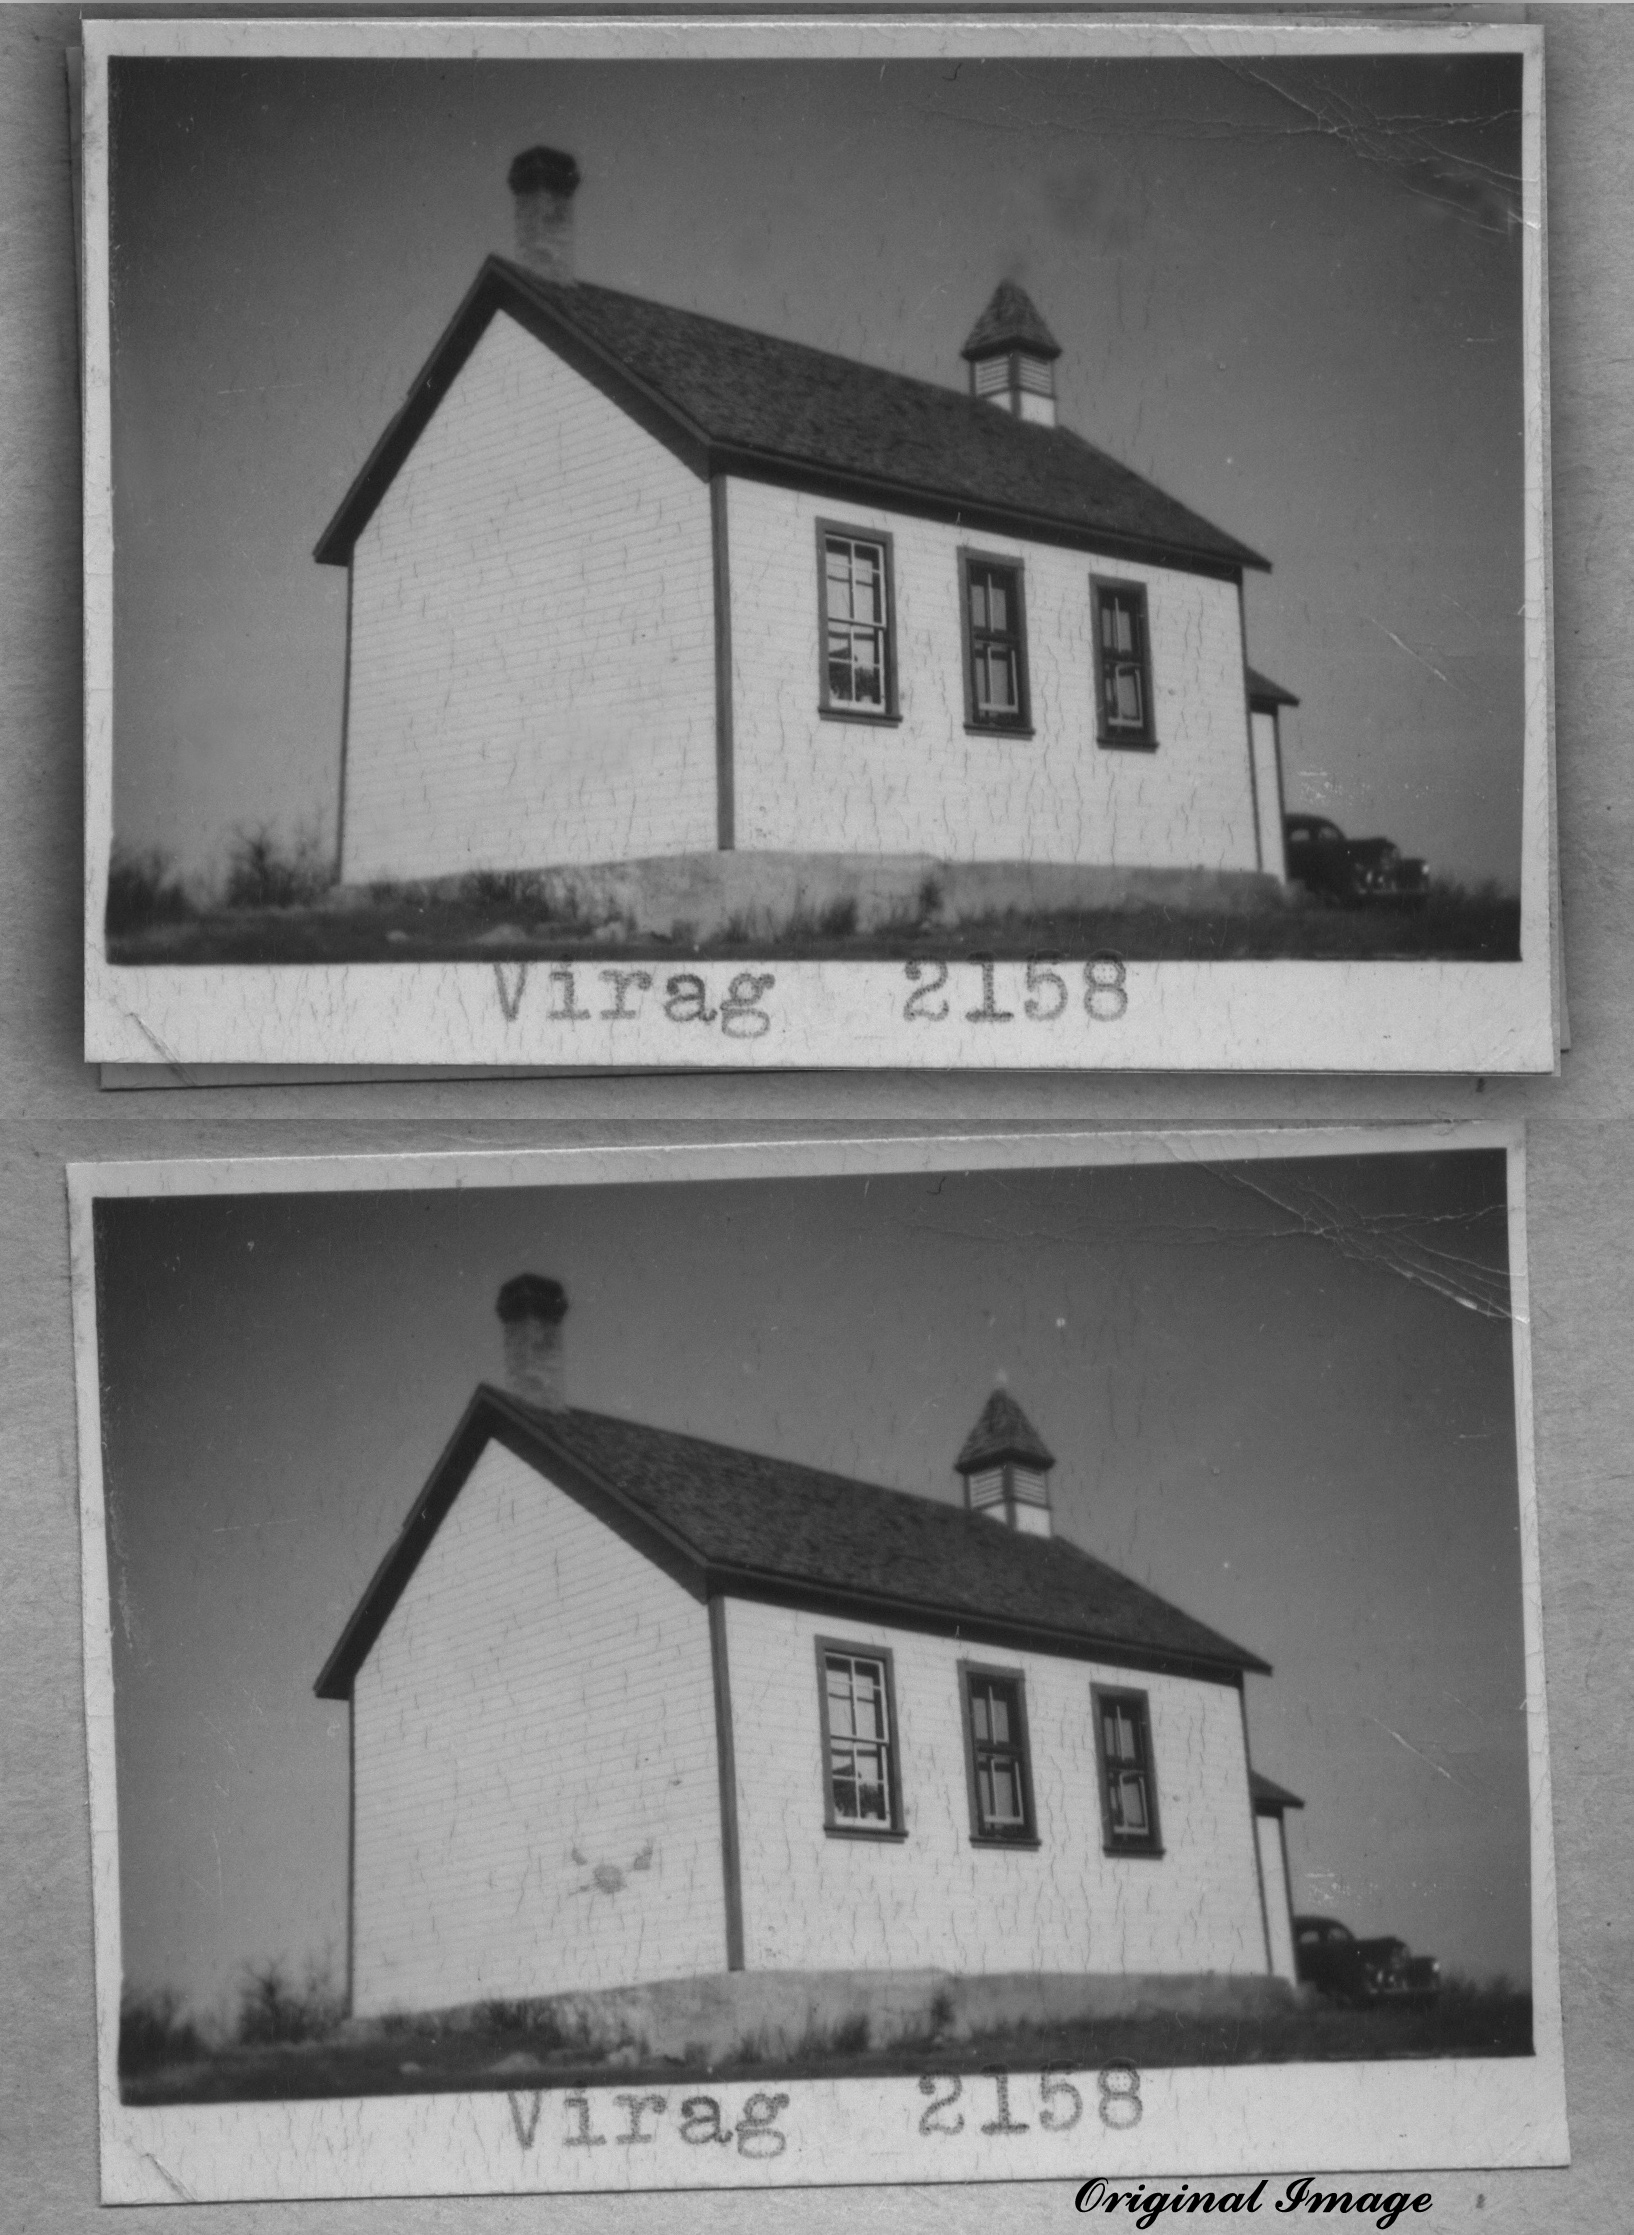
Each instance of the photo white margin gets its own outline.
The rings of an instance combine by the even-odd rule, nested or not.
[[[467,19],[103,20],[83,24],[85,902],[85,1060],[157,1066],[301,1065],[663,1069],[1035,1069],[1538,1074],[1557,1070],[1561,1032],[1548,528],[1542,32],[1540,26],[1340,21],[1294,24],[1202,14],[1194,18],[959,16]],[[913,988],[900,962],[698,963],[713,1003],[739,972],[770,972],[769,1027],[754,1039],[667,1016],[662,1000],[644,999],[640,1014],[577,1017],[550,984],[551,964],[437,963],[112,967],[103,933],[112,832],[114,700],[108,62],[115,55],[470,57],[536,59],[818,57],[1388,54],[1514,51],[1523,57],[1522,187],[1525,462],[1524,628],[1526,692],[1521,868],[1522,960],[1517,963],[1284,961],[1127,963],[1125,1010],[1107,1022],[1074,999],[1056,1024],[1015,1002],[999,1030],[981,1012],[978,972],[955,964],[955,995],[970,981],[978,1012],[955,999],[939,1020],[903,1015]],[[575,966],[587,975],[620,957],[587,955]],[[1023,971],[1003,964],[1006,996]]]
[[[946,1131],[873,1137],[546,1149],[72,1163],[67,1169],[79,1438],[83,1631],[95,1939],[101,2196],[105,2203],[658,2190],[1207,2175],[1267,2176],[1341,2167],[1394,2175],[1431,2168],[1548,2166],[1568,2159],[1533,1434],[1523,1128],[1448,1124],[1125,1131]],[[93,1223],[96,1202],[112,1198],[614,1184],[1421,1153],[1475,1148],[1505,1151],[1530,1782],[1533,2056],[1383,2063],[1184,2068],[1141,2073],[1142,2120],[1125,2131],[1098,2123],[1092,2101],[1070,2131],[1047,2134],[1036,2121],[1036,2076],[1013,2078],[1018,2118],[1033,2117],[1026,2147],[984,2141],[976,2126],[928,2141],[917,2130],[926,2102],[914,2078],[694,2083],[690,2092],[717,2096],[728,2126],[763,2088],[789,2095],[786,2150],[772,2159],[687,2145],[668,2124],[650,2154],[566,2146],[564,2121],[548,2122],[554,2090],[512,2098],[501,2092],[141,2108],[121,2103],[117,2078],[121,1959],[111,1617],[103,1477]],[[614,2086],[566,2091],[588,2099],[599,2132],[619,2132]]]

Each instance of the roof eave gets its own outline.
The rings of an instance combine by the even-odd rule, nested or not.
[[[430,1543],[488,1443],[496,1438],[523,1457],[545,1456],[559,1485],[593,1506],[651,1558],[700,1598],[704,1595],[704,1564],[688,1540],[631,1500],[555,1438],[534,1411],[490,1384],[477,1387],[399,1532],[358,1601],[314,1686],[317,1697],[349,1700],[355,1680]]]
[[[355,1676],[446,1510],[446,1504],[430,1519],[440,1489],[466,1453],[482,1398],[481,1389],[474,1393],[414,1503],[357,1602],[313,1687],[318,1698],[349,1700]],[[474,1451],[460,1474],[462,1482],[476,1456]],[[458,1486],[446,1500],[450,1505]],[[390,1602],[381,1606],[389,1592]]]
[[[1243,1673],[1272,1675],[1272,1664],[1222,1638],[1220,1652],[1131,1640],[954,1607],[941,1600],[921,1600],[904,1593],[871,1590],[864,1585],[837,1585],[712,1562],[705,1572],[709,1591],[774,1603],[805,1602],[852,1610],[865,1617],[891,1619],[980,1642],[985,1640],[1029,1646],[1074,1658],[1208,1675],[1211,1679],[1235,1684]]]
[[[972,500],[940,489],[887,476],[837,468],[809,459],[717,441],[710,443],[711,469],[749,479],[871,502],[918,516],[952,521],[975,531],[1009,533],[1021,538],[1239,582],[1246,567],[1270,574],[1271,562],[1232,539],[1222,538],[1223,548],[1213,550],[1158,536],[1139,536],[1025,508]]]
[[[529,284],[527,274],[504,258],[489,254],[463,300],[425,360],[405,400],[383,432],[315,546],[313,557],[321,564],[348,565],[357,540],[495,314],[502,310],[611,396],[648,432],[655,434],[703,479],[710,472],[709,443],[703,429],[676,405],[629,370]]]

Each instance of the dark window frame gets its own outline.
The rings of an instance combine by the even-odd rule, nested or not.
[[[961,1720],[966,1768],[971,1844],[988,1848],[1038,1850],[1042,1844],[1038,1833],[1024,1671],[1017,1668],[961,1660],[958,1664]],[[980,1802],[977,1754],[971,1703],[972,1684],[1002,1684],[1013,1696],[1016,1736],[1012,1745],[1001,1750],[1014,1755],[1018,1764],[1024,1822],[1018,1830],[996,1828],[984,1823]]]
[[[876,726],[897,726],[901,720],[898,693],[896,646],[897,623],[894,578],[894,541],[889,531],[829,518],[820,518],[815,522],[818,595],[818,712],[823,719]],[[829,630],[827,548],[830,537],[854,544],[871,544],[881,549],[884,614],[882,677],[885,705],[877,711],[832,698],[829,682]]]
[[[1023,558],[961,546],[959,553],[960,635],[965,724],[967,734],[1029,738],[1035,734],[1032,721],[1025,590],[1025,563]],[[1015,626],[1003,635],[1015,639],[1017,712],[1012,718],[984,715],[977,709],[974,684],[976,633],[971,614],[971,571],[990,570],[1004,573],[1012,579]]]
[[[1095,669],[1097,743],[1106,750],[1154,751],[1158,748],[1153,692],[1148,590],[1143,583],[1091,574],[1090,578],[1092,631]],[[1102,611],[1104,599],[1131,600],[1137,608],[1140,682],[1144,719],[1139,728],[1112,724],[1107,709],[1107,657],[1103,642]]]
[[[902,1807],[899,1731],[892,1649],[867,1641],[820,1635],[814,1640],[820,1727],[820,1765],[825,1834],[839,1839],[902,1842],[908,1837]],[[878,1664],[882,1669],[887,1728],[885,1744],[888,1824],[853,1821],[840,1816],[834,1807],[827,1662],[830,1655]]]
[[[1091,1685],[1095,1748],[1103,1834],[1103,1851],[1107,1856],[1120,1855],[1159,1859],[1164,1855],[1148,1692],[1140,1689]],[[1138,1836],[1120,1832],[1114,1824],[1110,1785],[1113,1765],[1109,1762],[1105,1745],[1104,1710],[1107,1706],[1134,1710],[1143,1752],[1136,1766],[1144,1782],[1148,1830]]]

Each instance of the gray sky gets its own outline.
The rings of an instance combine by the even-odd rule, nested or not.
[[[128,1979],[219,2006],[249,1961],[345,1955],[346,1709],[313,1697],[317,1673],[479,1380],[500,1375],[496,1290],[516,1270],[548,1271],[566,1282],[569,1390],[574,1402],[944,1498],[957,1495],[952,1459],[1001,1370],[1055,1452],[1059,1529],[1274,1664],[1248,1687],[1254,1761],[1308,1801],[1288,1822],[1296,1905],[1328,1906],[1360,1932],[1393,1930],[1467,1972],[1529,1975],[1529,1808],[1502,1157],[1468,1152],[1256,1165],[648,1187],[122,1202],[99,1211],[98,1279],[110,1523],[124,1939]]]
[[[113,152],[116,670],[115,831],[124,844],[165,847],[190,870],[218,869],[237,826],[334,827],[344,643],[344,574],[311,561],[313,544],[489,249],[510,250],[509,157],[540,138],[574,150],[586,177],[577,202],[581,275],[949,384],[963,384],[958,347],[999,277],[1019,276],[1059,336],[1062,418],[1274,560],[1247,588],[1250,656],[1303,698],[1285,740],[1289,803],[1391,836],[1453,875],[1518,882],[1522,745],[1522,420],[1518,58],[1269,63],[543,64],[116,62]]]

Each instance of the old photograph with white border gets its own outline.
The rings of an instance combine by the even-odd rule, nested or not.
[[[1213,2175],[1237,2185],[1350,2166],[1356,2194],[1394,2193],[1415,2169],[1563,2163],[1566,2134],[1530,1397],[1524,1151],[1518,1128],[1442,1126],[1216,1132],[1027,1133],[70,1166],[104,2198],[106,2202]]]
[[[86,1056],[104,1064],[1551,1072],[1559,1058],[1547,510],[1542,33],[1537,27],[913,19],[87,23],[83,75],[86,650]]]

